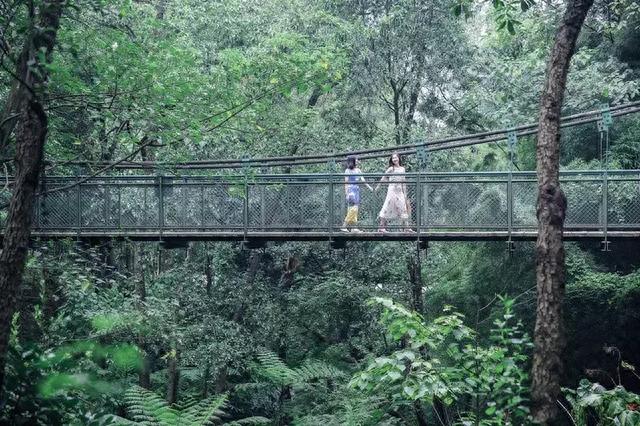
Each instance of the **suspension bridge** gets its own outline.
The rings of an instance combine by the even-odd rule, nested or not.
[[[407,173],[405,177],[411,213],[409,232],[401,223],[390,223],[386,233],[378,232],[378,214],[386,193],[384,183],[376,193],[362,187],[358,227],[361,232],[345,232],[340,230],[346,210],[344,176],[328,174],[264,175],[220,177],[190,176],[181,178],[162,176],[125,176],[92,178],[73,186],[74,178],[48,177],[45,184],[48,193],[38,197],[33,219],[33,236],[44,238],[126,238],[134,240],[235,240],[243,241],[326,240],[510,240],[535,239],[537,183],[535,172],[486,172],[482,173]],[[570,171],[562,173],[561,181],[568,200],[565,234],[566,239],[608,239],[640,237],[640,170],[600,171]],[[364,174],[366,181],[380,180],[381,175]]]
[[[345,232],[341,229],[346,210],[344,175],[339,173],[300,173],[272,174],[254,173],[251,167],[316,164],[355,153],[362,158],[378,158],[399,147],[373,149],[347,153],[261,159],[225,160],[173,164],[174,169],[243,169],[245,173],[225,175],[166,175],[161,173],[132,175],[48,176],[42,180],[33,215],[32,237],[48,239],[55,238],[156,240],[180,243],[195,240],[237,240],[258,246],[267,241],[331,241],[337,244],[349,240],[419,240],[504,240],[509,241],[535,239],[537,235],[536,209],[537,183],[535,172],[506,171],[500,172],[433,173],[425,168],[426,152],[506,140],[511,156],[519,136],[536,133],[534,125],[407,145],[398,150],[405,154],[417,154],[421,164],[418,171],[404,174],[410,213],[409,225],[391,222],[386,228],[388,232],[378,232],[378,215],[386,193],[385,183],[375,193],[362,186],[358,232]],[[640,238],[640,170],[604,170],[561,172],[561,183],[568,200],[568,209],[565,224],[565,239],[601,240],[606,248],[611,239]],[[640,102],[578,114],[563,118],[563,127],[597,122],[600,135],[600,152],[608,151],[608,129],[613,117],[640,112]],[[127,162],[116,166],[147,171],[150,164]],[[379,181],[383,174],[362,174],[369,183]],[[6,212],[0,212],[0,222],[5,220]],[[5,206],[10,192],[4,191]]]

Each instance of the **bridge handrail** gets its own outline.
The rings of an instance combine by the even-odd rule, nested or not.
[[[34,228],[39,230],[58,229],[76,230],[78,234],[90,230],[154,229],[161,233],[165,230],[241,230],[245,236],[254,230],[321,231],[332,237],[339,230],[346,207],[344,189],[344,174],[249,174],[244,175],[192,176],[140,175],[94,177],[74,186],[82,176],[46,176],[43,189],[45,193],[36,203]],[[488,172],[411,172],[404,174],[411,204],[410,215],[418,237],[428,229],[473,229],[517,231],[535,229],[535,202],[537,195],[537,179],[534,171],[494,171]],[[566,229],[598,229],[606,236],[608,229],[640,229],[640,170],[573,170],[560,173],[569,202]],[[373,195],[363,190],[360,227],[371,230],[377,227],[377,214],[388,191],[384,188]],[[363,173],[369,184],[380,179],[384,173]],[[5,201],[9,191],[3,191]]]

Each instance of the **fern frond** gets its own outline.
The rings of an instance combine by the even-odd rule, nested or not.
[[[314,360],[307,361],[299,367],[293,368],[288,367],[277,355],[271,352],[262,352],[257,355],[258,364],[253,368],[257,375],[272,383],[282,386],[303,384],[322,379],[337,379],[345,377],[345,373],[331,365],[320,361]]]
[[[223,426],[234,426],[255,425],[259,425],[270,424],[271,420],[267,418],[258,416],[250,417],[230,422],[226,423],[223,423]]]
[[[254,365],[254,370],[256,374],[273,383],[283,386],[293,383],[295,379],[295,373],[273,352],[266,351],[257,354],[258,364]]]
[[[181,399],[178,403],[174,404],[174,406],[177,410],[182,411],[189,409],[189,408],[198,403],[198,401],[195,397],[191,395],[187,395],[187,396],[181,398]]]
[[[174,424],[177,417],[177,412],[168,405],[165,400],[154,393],[139,386],[134,386],[125,393],[125,401],[128,407],[128,411],[132,416],[135,422],[145,425]]]
[[[293,373],[296,378],[298,383],[305,383],[322,379],[329,379],[333,380],[345,377],[345,373],[332,365],[316,360],[308,361],[299,367],[293,369]]]
[[[198,402],[186,409],[182,412],[180,418],[183,422],[180,424],[187,424],[196,426],[203,426],[213,424],[213,422],[220,420],[220,418],[226,414],[223,410],[226,404],[227,396],[225,395],[221,395],[214,398],[209,398]]]
[[[138,422],[132,421],[116,415],[106,415],[97,419],[97,424],[103,425],[116,426],[136,426],[141,424]]]

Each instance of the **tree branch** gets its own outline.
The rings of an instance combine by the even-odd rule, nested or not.
[[[117,165],[126,161],[138,154],[141,150],[148,146],[163,146],[155,143],[155,140],[149,139],[145,136],[142,140],[143,143],[135,150],[126,156],[117,161],[110,164],[102,168],[90,175],[75,182],[71,184],[49,190],[35,194],[38,196],[48,195],[54,193],[66,190],[72,188],[81,184],[113,168]]]

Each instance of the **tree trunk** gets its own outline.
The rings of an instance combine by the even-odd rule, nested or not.
[[[418,426],[427,426],[430,424],[429,423],[423,408],[422,403],[420,400],[416,400],[413,404],[413,409],[416,417],[416,421]]]
[[[417,107],[419,96],[422,89],[422,77],[424,70],[424,61],[422,49],[419,50],[417,69],[412,87],[409,95],[407,112],[405,116],[401,135],[403,143],[408,142],[408,139],[411,128],[415,122],[415,114]]]
[[[423,295],[423,285],[421,273],[421,260],[418,252],[416,255],[412,255],[407,258],[407,264],[411,286],[411,308],[422,315],[424,310]]]
[[[23,271],[29,245],[32,214],[47,126],[47,119],[43,108],[36,100],[29,102],[27,109],[21,116],[21,120],[17,130],[17,151],[16,155],[17,165],[16,181],[9,207],[8,217],[3,244],[3,249],[0,255],[0,292],[3,296],[0,302],[0,371],[0,386],[2,386],[4,377],[5,355],[7,351],[12,318],[16,304],[16,297],[21,284]]]
[[[202,385],[201,398],[205,399],[206,398],[208,397],[209,393],[210,367],[210,364],[208,360],[207,360],[205,364],[202,381]]]
[[[216,378],[215,386],[215,390],[216,394],[220,394],[224,392],[227,388],[228,371],[226,367],[226,366],[219,370],[218,374]]]
[[[65,2],[61,0],[44,1],[38,18],[36,27],[31,29],[29,38],[18,62],[17,74],[22,84],[20,107],[16,135],[16,174],[12,197],[10,201],[0,259],[0,292],[3,296],[0,302],[0,391],[4,384],[4,372],[12,319],[16,303],[17,294],[20,286],[30,237],[32,214],[42,161],[44,144],[47,131],[47,117],[43,107],[36,96],[46,86],[47,68],[40,61],[39,52],[45,51],[45,60],[49,61],[55,43],[61,15]]]
[[[393,98],[392,107],[394,115],[394,123],[395,139],[396,145],[401,145],[402,141],[401,118],[400,103],[401,89],[397,89],[397,84],[392,81],[391,85],[393,90]]]
[[[136,291],[139,302],[138,307],[141,316],[146,316],[146,309],[145,305],[147,292],[146,287],[146,266],[143,248],[135,245],[131,242],[131,249],[133,253],[133,264],[138,262],[141,266],[140,271],[140,277],[135,281]],[[151,363],[147,348],[148,346],[144,334],[139,333],[137,337],[139,348],[142,354],[142,367],[138,374],[139,385],[146,389],[151,389]],[[137,252],[139,249],[139,255]]]
[[[64,303],[62,293],[58,279],[59,274],[58,274],[53,265],[55,258],[53,258],[47,262],[43,262],[42,272],[43,280],[42,313],[42,322],[45,333],[45,338],[48,333],[46,331],[53,321],[54,320],[58,310]],[[60,241],[54,241],[52,252],[57,256],[62,250]]]
[[[167,390],[167,394],[166,399],[169,404],[175,404],[178,399],[178,393],[180,373],[178,364],[179,362],[179,350],[174,346],[168,358],[168,367],[167,371],[168,377]]]
[[[243,320],[245,311],[247,307],[246,300],[249,298],[245,295],[248,293],[250,294],[253,290],[253,286],[258,272],[261,259],[261,254],[256,250],[252,250],[248,262],[248,266],[246,276],[246,285],[244,290],[241,290],[240,297],[240,304],[236,309],[232,317],[232,321],[241,324]]]
[[[214,281],[214,277],[212,267],[212,256],[207,252],[205,263],[205,275],[206,281],[205,290],[207,297],[211,297],[213,288]]]
[[[210,300],[212,293],[214,280],[212,266],[212,257],[207,251],[208,247],[205,245],[205,274],[206,282],[205,289],[206,295],[208,300]],[[205,365],[202,384],[202,398],[207,398],[209,391],[209,382],[211,374],[211,364],[208,358],[205,361]]]
[[[536,244],[537,311],[534,335],[535,349],[532,368],[532,398],[534,419],[542,424],[552,424],[557,420],[559,412],[556,401],[560,393],[560,383],[562,371],[562,352],[564,348],[564,339],[562,325],[562,300],[564,292],[564,264],[565,256],[562,235],[566,209],[566,199],[559,185],[559,163],[560,117],[570,60],[575,50],[576,41],[593,0],[570,0],[555,38],[548,65],[545,84],[541,99],[537,144],[538,198],[537,202],[538,236]]]
[[[42,329],[36,318],[35,306],[40,302],[39,284],[28,280],[22,284],[18,302],[19,322],[18,326],[19,330],[18,338],[21,343],[36,343],[40,342],[43,336]]]

